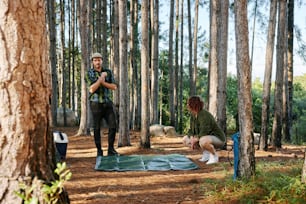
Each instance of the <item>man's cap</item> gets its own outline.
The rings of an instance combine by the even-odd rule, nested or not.
[[[96,53],[93,54],[91,58],[91,59],[96,58],[101,58],[102,60],[102,55],[101,54],[96,52]]]

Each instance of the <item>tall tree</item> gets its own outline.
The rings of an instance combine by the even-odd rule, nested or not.
[[[293,55],[294,35],[293,29],[294,27],[294,0],[289,0],[288,3],[288,20],[287,29],[288,43],[287,58],[288,82],[288,117],[285,134],[284,138],[287,142],[291,141],[291,134],[292,124],[293,100],[293,90],[294,92],[293,85],[293,61],[294,63]]]
[[[183,54],[184,56],[183,47],[183,36],[184,18],[184,0],[181,0],[181,4],[180,23],[180,44],[180,61],[179,74],[180,72],[179,78],[180,78],[178,87],[179,87],[179,125],[179,133],[181,134],[183,131]]]
[[[226,135],[227,130],[227,126],[226,121],[227,121],[226,114],[226,103],[227,99],[226,95],[227,79],[227,65],[228,31],[228,19],[229,1],[227,0],[219,0],[220,2],[220,13],[221,17],[217,19],[219,20],[218,27],[220,30],[218,33],[218,76],[217,97],[218,101],[217,106],[217,121],[220,127]]]
[[[128,78],[127,55],[127,8],[126,1],[118,1],[119,15],[119,59],[120,63],[119,68],[119,87],[120,91],[119,112],[119,136],[118,147],[132,145],[130,144],[129,127],[129,85]]]
[[[218,78],[218,63],[220,63],[218,60],[218,35],[220,35],[220,32],[218,20],[220,17],[220,1],[218,0],[210,0],[210,45],[209,64],[209,68],[208,101],[208,109],[211,114],[215,117],[217,117],[217,98]]]
[[[61,105],[63,112],[64,126],[68,125],[67,124],[66,108],[66,101],[67,81],[67,72],[66,67],[65,48],[66,50],[65,43],[65,0],[60,0],[60,34],[61,38],[60,42],[61,46],[61,64],[60,68],[61,78],[61,96],[60,94],[61,100]]]
[[[141,115],[140,110],[141,112],[140,104],[141,104],[139,76],[138,64],[136,59],[138,55],[138,42],[137,38],[138,34],[138,1],[136,0],[131,0],[130,5],[131,3],[130,10],[131,19],[130,22],[130,31],[131,35],[130,40],[130,54],[129,58],[131,85],[130,99],[131,99],[130,105],[131,119],[131,128],[135,130],[140,130],[140,121]]]
[[[236,64],[237,68],[238,88],[238,104],[239,126],[240,137],[239,154],[240,161],[239,161],[237,177],[241,178],[246,178],[248,179],[255,174],[255,153],[254,149],[253,128],[252,104],[251,87],[251,72],[249,54],[248,24],[247,15],[247,0],[235,0],[235,27],[236,49]]]
[[[103,66],[105,67],[109,67],[109,56],[107,43],[108,41],[108,31],[107,14],[107,0],[102,0],[101,3],[101,9],[102,13],[101,18],[102,20],[101,24],[102,30],[101,35],[101,52],[104,60],[103,61]]]
[[[141,139],[140,143],[141,147],[146,148],[150,148],[149,122],[149,117],[150,119],[149,112],[149,35],[148,31],[149,17],[149,0],[143,0],[141,6],[141,17],[142,15],[141,22],[142,39],[141,52]]]
[[[58,96],[58,87],[57,80],[58,82],[57,72],[57,68],[56,47],[56,21],[55,4],[55,0],[48,0],[47,3],[47,11],[49,34],[49,39],[50,43],[49,50],[49,54],[52,78],[52,86],[51,105],[52,125],[57,127],[57,116]]]
[[[174,0],[170,0],[170,11],[169,30],[169,45],[168,60],[169,78],[169,93],[168,91],[169,97],[169,103],[170,121],[170,125],[175,126],[175,116],[174,97],[174,89],[175,85],[174,74],[175,74],[173,66],[173,39],[174,21],[173,23],[174,15]]]
[[[78,0],[78,11],[80,15],[78,15],[79,18],[81,42],[81,49],[82,53],[81,58],[82,58],[81,65],[81,79],[80,77],[81,83],[81,113],[79,129],[77,135],[84,135],[88,134],[87,122],[88,116],[88,112],[89,108],[88,107],[87,86],[85,80],[85,76],[86,72],[90,65],[89,57],[90,55],[89,47],[90,30],[89,16],[91,4],[91,0],[87,1],[88,0]]]
[[[19,182],[25,182],[29,185],[35,185],[38,187],[33,189],[33,194],[37,195],[39,203],[44,203],[42,195],[42,183],[54,180],[53,170],[55,166],[55,162],[51,156],[54,152],[53,142],[50,130],[49,112],[50,110],[51,84],[50,73],[48,67],[48,53],[46,25],[45,18],[45,1],[37,1],[27,4],[17,1],[12,4],[5,0],[0,0],[0,57],[1,61],[0,70],[0,97],[1,95],[0,118],[0,144],[1,148],[0,161],[0,176],[1,180],[0,191],[1,203],[22,203],[21,198],[17,197],[15,191],[19,189]],[[59,200],[59,203],[67,203],[68,201]]]
[[[175,118],[175,122],[174,126],[176,130],[178,126],[178,77],[179,65],[178,61],[179,57],[179,4],[179,0],[176,0],[175,5],[175,27],[175,57],[174,76],[174,87],[173,91],[174,104]]]
[[[189,79],[190,85],[190,93],[189,91],[190,96],[195,95],[196,93],[196,85],[194,80],[195,80],[194,76],[195,76],[193,72],[192,59],[192,54],[193,56],[192,49],[192,36],[191,19],[191,5],[190,0],[187,0],[187,8],[188,16],[187,15],[188,22],[188,42],[189,58],[188,63],[189,73],[190,81]]]
[[[199,4],[199,0],[195,0],[195,7],[194,24],[193,41],[193,73],[192,80],[194,84],[194,94],[197,94],[196,85],[197,87],[197,50],[198,44],[197,46],[198,34],[198,14]]]
[[[111,62],[110,62],[112,69],[113,67],[114,77],[116,82],[119,82],[119,21],[118,19],[119,15],[118,0],[114,0],[113,3],[112,10],[111,23],[112,27],[111,44]],[[113,100],[116,107],[119,107],[119,99],[120,89],[117,89],[113,96]]]
[[[273,54],[274,50],[275,34],[276,20],[277,4],[277,0],[271,0],[270,7],[270,13],[267,38],[266,50],[265,61],[265,70],[263,86],[262,101],[262,106],[261,127],[261,136],[259,145],[259,149],[263,150],[267,150],[268,146],[268,133],[270,110],[270,103],[271,81],[272,70],[273,60]]]
[[[276,77],[275,82],[274,105],[274,116],[272,134],[272,145],[277,148],[281,148],[282,130],[282,124],[283,110],[282,112],[283,100],[282,96],[283,92],[284,72],[284,63],[285,47],[285,43],[286,37],[285,39],[286,19],[286,13],[287,9],[286,0],[280,0],[278,6],[278,26],[277,39],[276,58],[277,56],[276,65]]]
[[[151,110],[152,114],[151,120],[151,124],[155,124],[158,123],[158,101],[159,85],[158,81],[159,62],[158,58],[159,54],[159,45],[158,47],[159,41],[159,0],[151,0],[151,33],[152,37],[151,46]]]

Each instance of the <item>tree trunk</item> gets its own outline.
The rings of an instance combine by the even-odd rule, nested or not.
[[[105,67],[109,67],[109,60],[108,45],[108,31],[107,14],[107,0],[102,0],[101,3],[102,4],[101,7],[102,13],[101,17],[102,21],[101,23],[102,31],[101,35],[102,40],[101,45],[101,53],[103,57],[103,66]]]
[[[284,60],[285,48],[285,44],[286,14],[286,0],[280,0],[278,8],[279,8],[278,17],[278,26],[277,41],[277,45],[276,52],[277,50],[276,70],[276,74],[274,100],[274,116],[272,134],[272,145],[277,149],[281,148],[282,130],[282,117],[283,113],[282,108],[283,100],[282,96],[283,92],[283,88],[284,76],[283,77],[284,71]]]
[[[170,11],[169,30],[169,45],[168,60],[169,78],[169,93],[168,91],[169,97],[169,104],[170,120],[170,124],[171,126],[175,126],[175,117],[174,98],[174,87],[175,87],[173,62],[173,32],[174,28],[173,24],[174,12],[174,0],[170,0]]]
[[[188,17],[187,15],[188,21],[188,44],[189,56],[188,65],[189,69],[189,73],[190,81],[189,79],[190,85],[190,96],[195,95],[196,93],[196,87],[193,76],[194,76],[192,62],[192,37],[191,20],[191,7],[190,0],[187,0],[187,7]]]
[[[293,120],[292,118],[293,100],[293,90],[294,92],[293,85],[293,55],[294,35],[294,31],[293,33],[294,25],[294,0],[289,0],[288,3],[288,22],[287,29],[288,43],[287,58],[288,82],[288,115],[287,126],[285,137],[285,141],[290,142],[291,140],[291,132]]]
[[[179,0],[176,0],[175,5],[175,10],[176,8],[175,14],[176,18],[175,16],[175,58],[174,75],[174,86],[173,93],[174,105],[175,118],[174,122],[175,120],[174,126],[176,130],[178,126],[178,75],[179,65],[178,61],[179,57]]]
[[[118,4],[118,0],[114,0],[113,3],[112,25],[112,38],[111,61],[112,69],[113,67],[114,77],[115,81],[118,82],[120,81],[119,76],[119,22],[118,18],[119,14]],[[113,99],[114,105],[117,107],[119,107],[119,101],[120,89],[115,92],[114,91]]]
[[[238,104],[239,126],[240,135],[239,158],[238,172],[237,174],[238,178],[243,178],[250,179],[255,173],[255,153],[254,149],[253,128],[252,104],[251,87],[251,73],[249,55],[249,48],[247,12],[247,0],[242,0],[238,1],[235,1],[235,26],[236,48],[237,77],[238,79]]]
[[[78,10],[80,14],[79,16],[78,14],[80,25],[81,47],[82,54],[81,55],[82,58],[81,63],[81,79],[80,77],[81,83],[81,113],[79,129],[77,135],[84,135],[88,134],[88,127],[89,129],[87,122],[88,117],[87,117],[89,109],[88,105],[88,101],[87,92],[88,92],[86,84],[85,79],[86,72],[90,65],[89,58],[90,58],[89,49],[89,40],[88,38],[90,37],[89,32],[90,34],[89,27],[89,16],[91,1],[81,0],[80,0],[78,6]]]
[[[182,134],[183,130],[183,72],[183,58],[184,54],[183,47],[183,41],[184,41],[183,37],[184,17],[184,0],[181,0],[181,12],[180,16],[181,30],[180,37],[181,35],[180,42],[181,43],[180,50],[180,71],[179,90],[180,90],[179,97],[179,133]]]
[[[53,172],[55,165],[53,158],[54,150],[53,140],[49,128],[50,123],[49,118],[51,90],[51,82],[50,73],[48,68],[47,39],[47,35],[45,17],[45,1],[37,1],[25,4],[16,0],[13,5],[7,1],[1,1],[0,14],[1,15],[0,22],[1,32],[0,37],[1,81],[0,91],[1,101],[0,111],[1,115],[0,120],[0,144],[1,148],[0,161],[0,178],[1,182],[0,189],[0,195],[1,203],[10,204],[23,203],[19,197],[14,192],[19,190],[19,183],[24,181],[29,185],[33,184],[37,179],[49,182],[54,179]],[[33,194],[37,197],[40,203],[44,203],[40,187],[33,189]]]
[[[65,6],[65,2],[64,0],[60,0],[60,31],[61,41],[60,40],[61,47],[61,61],[60,72],[62,77],[61,78],[61,106],[63,109],[63,116],[64,126],[67,126],[66,104],[66,95],[67,87],[66,89],[67,82],[66,71],[66,67],[65,48]]]
[[[197,59],[197,49],[198,43],[197,45],[198,35],[198,14],[199,0],[195,0],[195,9],[194,24],[193,41],[193,73],[192,80],[194,84],[194,95],[198,94],[197,93]]]
[[[218,18],[220,18],[220,4],[219,0],[211,0],[210,3],[210,46],[209,65],[209,69],[208,96],[208,109],[211,114],[216,118],[217,116],[217,100],[218,80],[218,63],[220,63],[218,60],[218,36],[220,33],[219,27]]]
[[[119,77],[120,83],[119,81],[120,86],[119,87],[120,91],[119,112],[119,136],[118,145],[119,147],[126,146],[130,146],[129,125],[129,84],[128,79],[127,54],[127,10],[126,1],[118,1],[119,15],[119,59],[120,63],[119,68]]]
[[[302,183],[305,183],[306,185],[306,149],[304,149],[304,162],[302,171],[302,175],[301,179]]]
[[[217,97],[218,101],[217,106],[217,121],[220,127],[226,135],[227,131],[227,127],[226,120],[227,122],[226,113],[226,107],[227,99],[226,95],[227,79],[227,65],[228,31],[228,19],[229,1],[227,0],[219,0],[220,2],[220,13],[221,17],[219,19],[219,24],[218,28],[220,29],[218,37],[218,76]]]
[[[58,82],[57,72],[57,68],[56,47],[56,29],[55,25],[56,25],[55,4],[55,0],[48,0],[47,3],[47,7],[48,15],[47,13],[48,18],[49,38],[50,43],[49,50],[49,56],[51,69],[52,77],[52,85],[51,106],[51,111],[52,119],[51,126],[57,126],[57,116],[58,96],[58,87],[57,80]]]
[[[151,59],[151,109],[152,114],[151,120],[151,124],[157,124],[158,122],[158,99],[159,87],[159,83],[158,79],[159,75],[158,71],[159,67],[159,46],[158,48],[159,40],[159,0],[151,0],[151,33],[152,31]]]
[[[141,17],[142,15],[141,21],[142,35],[141,58],[141,139],[140,143],[141,147],[146,148],[150,148],[149,122],[149,117],[150,119],[149,112],[149,35],[148,31],[149,17],[149,0],[143,0],[141,6]]]
[[[276,16],[277,8],[277,0],[272,0],[270,4],[270,16],[268,29],[267,42],[266,48],[265,65],[265,71],[263,87],[262,104],[261,128],[261,134],[259,146],[259,149],[267,151],[268,147],[268,133],[270,110],[270,101],[271,83],[271,79],[273,60],[274,45],[275,39]]]

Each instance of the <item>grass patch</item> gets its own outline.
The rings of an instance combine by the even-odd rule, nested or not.
[[[209,203],[209,200],[219,203],[242,203],[246,204],[250,203],[289,203],[293,204],[306,203],[306,184],[301,183],[301,176],[303,160],[294,159],[285,162],[283,161],[259,161],[256,165],[256,175],[248,181],[242,179],[240,180],[233,180],[232,176],[226,176],[225,179],[214,179],[206,180],[202,188],[205,189],[204,197],[205,197]]]

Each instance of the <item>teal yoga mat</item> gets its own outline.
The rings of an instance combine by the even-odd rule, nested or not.
[[[171,154],[169,155],[142,155],[110,156],[104,157],[98,156],[96,160],[95,170],[102,171],[157,171],[180,170],[191,170],[199,168],[197,165],[184,155],[176,154]]]

